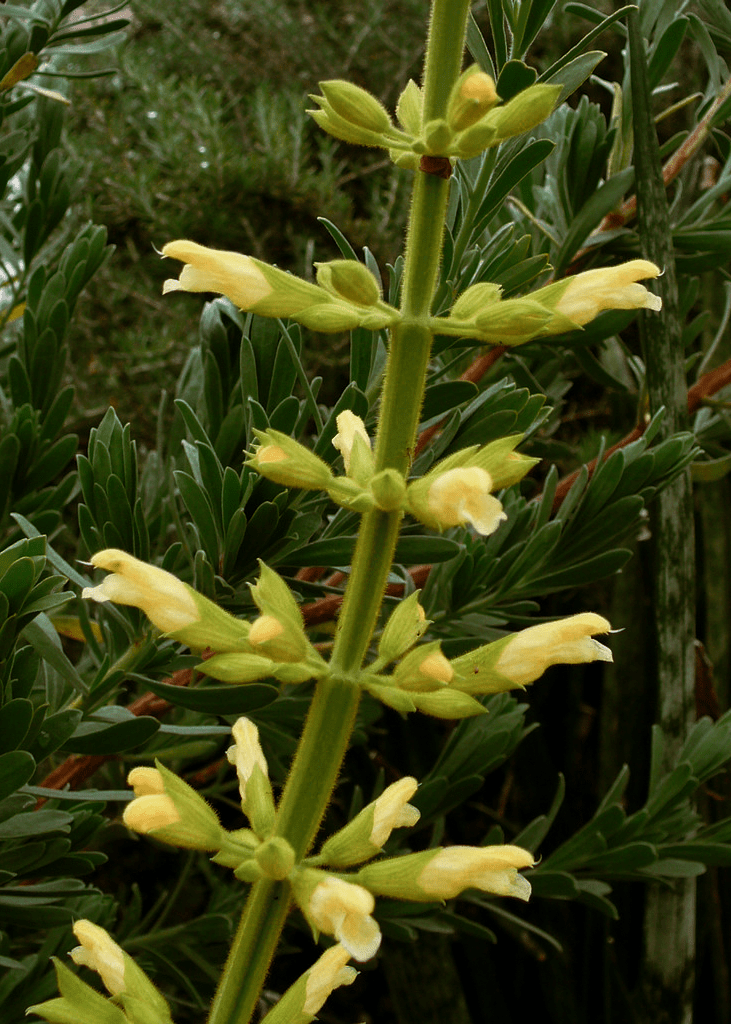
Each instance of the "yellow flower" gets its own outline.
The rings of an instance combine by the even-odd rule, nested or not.
[[[169,279],[164,282],[163,295],[175,291],[198,292],[214,292],[227,295],[239,308],[248,309],[271,293],[272,288],[251,257],[234,252],[211,249],[189,240],[179,240],[164,245],[161,255],[183,261],[185,265],[178,279]]]
[[[576,323],[582,326],[595,318],[600,312],[610,309],[634,309],[645,308],[658,311],[662,308],[662,299],[637,282],[642,279],[658,277],[660,269],[648,260],[636,259],[614,267],[593,269],[572,277],[555,306],[555,311],[566,316]]]
[[[347,966],[347,962],[350,958],[350,953],[340,944],[336,944],[323,953],[307,974],[305,997],[303,1013],[314,1016],[321,1008],[330,994],[335,988],[352,984],[358,973],[354,968]]]
[[[316,885],[309,899],[308,914],[315,927],[326,934],[334,935],[355,960],[364,961],[374,956],[380,946],[381,934],[377,922],[370,916],[375,906],[375,900],[371,893],[363,887],[329,875]]]
[[[382,848],[390,836],[393,829],[400,827],[410,827],[416,824],[421,816],[419,810],[407,802],[415,793],[418,786],[417,780],[412,777],[404,777],[386,788],[382,794],[374,802],[374,810],[373,825],[368,841],[375,847]]]
[[[246,789],[255,767],[259,767],[264,777],[268,779],[268,765],[259,741],[258,730],[255,724],[250,720],[244,717],[239,717],[232,727],[232,735],[236,743],[225,752],[229,763],[235,765],[239,782],[239,788],[242,804],[246,802]]]
[[[439,475],[430,486],[427,497],[428,510],[434,520],[443,528],[470,523],[479,534],[488,535],[494,532],[502,521],[507,518],[499,501],[490,494],[492,479],[486,471],[476,466],[451,469]]]
[[[86,919],[81,919],[72,926],[74,934],[81,944],[70,951],[71,958],[78,965],[86,966],[98,973],[109,992],[115,996],[125,991],[125,961],[122,949],[111,937],[106,930]]]
[[[163,777],[158,769],[146,767],[136,767],[129,772],[127,779],[128,783],[133,789],[135,797],[164,794],[165,790]]]
[[[346,473],[349,473],[351,458],[356,437],[360,437],[370,452],[371,443],[362,419],[348,409],[336,416],[337,432],[332,440],[333,446],[342,453]]]
[[[129,828],[140,833],[145,834],[180,823],[181,819],[172,798],[164,794],[155,794],[149,793],[137,797],[128,804],[123,814],[123,821]]]
[[[417,884],[429,896],[439,899],[456,898],[464,889],[475,888],[487,892],[528,900],[531,892],[530,882],[517,873],[517,869],[532,866],[534,862],[532,855],[520,847],[504,845],[483,847],[453,846],[442,849],[425,865],[417,879]]]
[[[164,632],[173,632],[187,627],[198,621],[201,616],[191,590],[173,575],[164,570],[141,561],[119,549],[107,549],[92,555],[91,562],[95,567],[110,570],[110,574],[97,587],[83,589],[81,596],[101,603],[111,601],[116,603],[140,608],[158,629]]]
[[[199,794],[181,779],[158,762],[158,769],[133,769],[127,777],[135,792],[135,797],[127,806],[123,814],[123,822],[130,828],[142,834],[150,834],[168,844],[185,848],[218,851],[221,846],[224,834],[217,816],[213,810]]]
[[[267,316],[283,317],[297,315],[319,305],[334,303],[332,297],[321,288],[259,260],[234,252],[211,249],[189,240],[178,240],[165,244],[161,255],[186,263],[178,279],[165,280],[163,294],[175,291],[198,292],[213,292],[225,295],[239,308]]]
[[[592,634],[609,632],[611,628],[609,621],[594,613],[582,613],[559,621],[539,624],[516,633],[503,648],[494,667],[495,671],[513,681],[515,686],[524,686],[541,676],[549,666],[556,664],[577,664],[595,661],[612,661],[612,653],[610,649],[592,638]]]

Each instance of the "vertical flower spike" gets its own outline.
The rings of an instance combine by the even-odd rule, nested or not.
[[[417,780],[412,777],[406,777],[387,787],[376,800],[369,804],[342,829],[329,838],[323,845],[319,859],[328,866],[341,868],[365,861],[380,852],[395,828],[413,826],[420,819],[420,811],[408,802],[417,790]]]
[[[376,955],[381,942],[381,934],[378,924],[371,916],[375,906],[375,901],[371,893],[361,886],[308,868],[296,872],[292,878],[294,898],[315,931],[334,936],[357,961],[362,962]]]
[[[96,587],[83,589],[81,596],[102,603],[109,601],[142,609],[155,627],[194,649],[201,649],[210,646],[219,651],[247,650],[248,624],[237,619],[197,592],[169,572],[141,561],[123,551],[116,549],[105,549],[92,556],[91,561],[95,567],[109,570],[110,574]]]
[[[265,1017],[261,1024],[309,1024],[335,988],[352,984],[358,973],[354,968],[346,966],[351,954],[341,945],[336,944],[325,951],[311,968],[304,974],[289,988]]]
[[[250,720],[242,716],[233,724],[232,731],[235,744],[227,750],[227,757],[230,763],[235,765],[238,777],[242,809],[249,819],[255,833],[261,838],[269,837],[274,823],[275,809],[271,786],[268,776],[268,766],[259,742],[257,726]]]

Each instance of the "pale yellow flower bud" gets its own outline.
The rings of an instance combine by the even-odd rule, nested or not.
[[[438,476],[431,485],[427,497],[428,511],[433,519],[443,528],[469,523],[480,535],[488,535],[494,532],[506,517],[500,502],[490,494],[492,479],[486,471],[476,466],[452,469]]]
[[[257,726],[249,718],[239,717],[232,727],[232,735],[235,741],[234,745],[228,748],[226,755],[230,764],[235,765],[239,782],[239,788],[242,802],[246,801],[246,787],[255,766],[259,767],[264,775],[268,777],[268,766],[260,744]]]
[[[82,596],[102,603],[108,601],[140,608],[157,628],[194,649],[202,649],[209,645],[219,651],[246,650],[249,625],[237,619],[166,571],[141,561],[121,550],[107,549],[92,555],[91,561],[94,566],[112,572],[97,587],[83,589]]]
[[[371,442],[362,419],[349,410],[345,410],[336,417],[337,431],[332,440],[333,446],[342,453],[346,474],[350,471],[351,458],[357,437],[361,439],[368,451],[371,451]]]
[[[249,635],[249,641],[253,646],[275,639],[284,633],[284,627],[282,623],[272,615],[263,615],[258,618],[252,623]]]
[[[453,899],[466,889],[473,888],[492,893],[528,899],[531,887],[527,880],[517,874],[519,868],[532,866],[534,862],[532,855],[520,847],[505,845],[484,847],[454,846],[377,861],[362,868],[355,877],[376,894],[396,898],[420,901]]]
[[[259,464],[265,464],[281,462],[289,458],[288,454],[279,445],[266,445],[258,448],[256,452],[256,458]]]
[[[123,950],[111,937],[106,930],[86,919],[82,919],[75,922],[71,929],[81,945],[71,950],[69,955],[76,964],[86,966],[97,972],[108,991],[115,996],[125,991],[125,960]]]
[[[494,81],[491,76],[481,71],[477,65],[473,65],[462,74],[453,88],[448,107],[448,122],[453,131],[463,131],[476,123],[496,105],[498,98]]]
[[[333,474],[325,462],[308,449],[284,433],[270,429],[266,431],[253,431],[261,445],[255,449],[248,462],[262,475],[276,483],[297,487],[316,489],[327,486],[333,480]]]
[[[146,834],[159,829],[178,824],[182,820],[171,797],[164,794],[148,794],[136,798],[127,805],[123,814],[123,821],[130,828],[142,834]]]
[[[128,783],[133,789],[135,797],[164,794],[165,790],[163,777],[157,769],[148,767],[136,767],[129,772],[127,779]]]
[[[534,862],[532,854],[519,847],[507,845],[484,847],[453,846],[441,850],[424,866],[417,879],[417,883],[426,895],[438,899],[454,898],[467,888],[475,888],[487,892],[528,900],[531,892],[530,883],[517,873],[517,869],[532,866]]]
[[[375,901],[371,893],[363,887],[338,878],[328,876],[316,885],[310,896],[307,913],[315,927],[320,931],[334,936],[357,961],[365,961],[374,956],[380,946],[381,936],[378,924],[371,916],[375,906]]]
[[[261,836],[268,835],[273,824],[275,814],[274,801],[268,775],[268,766],[259,741],[258,729],[251,720],[241,716],[233,725],[232,732],[235,744],[226,751],[227,760],[236,767],[242,808],[249,818],[256,833]]]
[[[454,672],[450,663],[446,657],[439,651],[435,651],[427,656],[419,665],[419,669],[422,674],[444,684],[448,684],[454,676]]]
[[[351,984],[359,973],[353,968],[346,965],[351,954],[340,944],[335,944],[325,951],[311,968],[296,981],[283,995],[265,1017],[261,1024],[309,1024],[322,1007],[329,996],[335,988]]]
[[[503,648],[494,667],[495,671],[511,680],[515,686],[524,686],[532,682],[545,672],[548,667],[555,664],[576,664],[597,661],[612,661],[612,653],[610,649],[592,638],[592,634],[609,632],[611,628],[609,621],[594,613],[581,613],[560,621],[538,624],[514,634]]]
[[[168,844],[185,848],[219,851],[224,834],[217,816],[213,810],[195,790],[157,761],[157,772],[162,781],[164,792],[157,792],[158,782],[148,771],[140,777],[140,769],[133,769],[127,778],[131,785],[136,785],[143,791],[143,795],[137,796],[128,804],[123,814],[123,821],[130,828],[142,834],[150,834]]]
[[[96,971],[112,997],[118,997],[124,1012],[76,979],[73,985],[64,985],[64,970],[58,975],[62,998],[33,1008],[36,1012],[52,1021],[62,1022],[72,1021],[79,1024],[99,1024],[102,1020],[106,1024],[123,1024],[128,1021],[137,1024],[172,1024],[169,1008],[164,998],[137,964],[111,937],[104,929],[88,920],[82,919],[73,924],[73,932],[82,945],[70,950],[70,956],[75,963]],[[44,1007],[56,1009],[58,1015],[45,1014]]]
[[[591,321],[605,309],[636,309],[645,308],[655,311],[662,309],[662,299],[637,282],[647,278],[656,278],[661,270],[654,264],[646,260],[638,259],[614,267],[589,270],[572,277],[555,306],[556,311],[582,326]]]

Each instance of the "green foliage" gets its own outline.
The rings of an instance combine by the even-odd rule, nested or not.
[[[170,339],[187,336],[191,299],[156,301],[140,337],[126,333],[125,317],[139,330],[139,306],[118,301],[120,262],[107,264],[106,229],[80,223],[77,178],[97,135],[106,139],[82,184],[107,176],[116,186],[87,201],[124,243],[135,288],[151,292],[149,242],[180,234],[306,268],[327,242],[313,218],[319,212],[335,253],[362,260],[398,296],[402,266],[395,241],[405,210],[400,172],[360,162],[354,199],[339,192],[347,168],[340,146],[316,133],[295,96],[314,79],[313,53],[328,76],[345,46],[357,73],[386,101],[395,99],[395,68],[386,60],[372,83],[373,48],[387,37],[401,81],[414,59],[409,23],[422,8],[409,2],[394,38],[385,4],[373,4],[361,42],[346,14],[294,3],[190,5],[177,16],[145,6],[119,71],[102,66],[126,20],[68,19],[82,5],[41,0],[28,9],[5,4],[0,76],[28,51],[38,55],[49,87],[66,90],[65,78],[113,70],[93,98],[76,88],[75,137],[66,144],[62,103],[18,85],[0,94],[2,345],[0,349],[0,913],[0,1002],[14,1024],[28,1004],[53,995],[49,956],[66,954],[71,919],[83,915],[107,924],[173,995],[180,1022],[199,1019],[226,952],[239,899],[203,859],[171,863],[169,851],[152,854],[155,877],[129,895],[116,874],[87,878],[105,859],[97,847],[123,841],[113,818],[128,765],[157,758],[190,778],[240,828],[232,774],[220,762],[235,716],[248,714],[260,728],[273,779],[282,784],[309,706],[310,688],[217,685],[191,671],[196,660],[133,610],[78,602],[62,585],[90,586],[91,574],[73,560],[112,546],[163,567],[239,615],[253,612],[249,587],[259,558],[278,569],[304,604],[342,592],[336,572],[351,564],[359,519],[318,493],[286,491],[245,465],[255,431],[273,427],[307,444],[329,464],[340,458],[332,443],[338,413],[349,408],[374,428],[386,351],[383,332],[352,331],[348,364],[341,343],[309,338],[298,325],[243,314],[222,298],[205,304],[196,343],[189,345],[169,401],[159,399],[159,355]],[[514,485],[501,496],[509,520],[488,539],[460,527],[432,536],[405,524],[390,582],[413,589],[410,567],[432,566],[421,596],[434,639],[450,657],[560,610],[559,600],[616,575],[626,564],[654,496],[692,462],[700,480],[720,480],[731,468],[731,423],[723,401],[701,407],[688,430],[658,442],[659,417],[607,459],[600,441],[593,476],[585,466],[559,503],[559,476],[585,461],[567,413],[605,403],[623,431],[644,417],[645,368],[633,347],[633,312],[613,311],[576,332],[511,350],[478,381],[458,378],[477,354],[470,339],[436,338],[420,426],[439,429],[413,463],[414,476],[463,448],[519,432],[524,452],[558,459],[540,480]],[[487,844],[508,836],[544,858],[531,876],[536,896],[578,901],[614,919],[611,884],[695,876],[709,865],[729,866],[729,819],[705,824],[691,798],[731,757],[729,714],[697,723],[670,773],[653,779],[645,805],[629,813],[624,803],[629,774],[624,768],[590,820],[552,850],[550,831],[565,798],[563,783],[549,809],[525,826],[504,819],[485,835],[481,812],[499,770],[534,729],[525,705],[504,693],[484,700],[489,713],[396,751],[399,723],[372,700],[363,700],[353,740],[353,765],[330,816],[341,825],[384,783],[377,762],[420,773],[415,849],[458,833],[457,810],[472,800]],[[499,283],[505,297],[526,295],[548,277],[638,256],[640,241],[631,221],[615,217],[634,187],[629,103],[609,118],[594,94],[560,106],[542,127],[456,166],[435,313],[444,312],[465,289],[481,281]],[[492,52],[474,20],[467,39],[475,60],[496,71],[503,100],[534,81],[561,83],[567,96],[584,83],[604,55],[588,49],[600,33],[618,32],[625,9],[608,16],[577,3],[563,9],[589,19],[592,29],[554,60],[530,49],[556,4],[489,2]],[[684,340],[691,363],[712,319],[697,279],[728,262],[731,233],[725,201],[731,182],[727,102],[716,113],[708,144],[718,158],[716,182],[702,191],[688,172],[672,203],[673,239],[683,285]],[[67,362],[72,326],[134,355],[152,351],[154,380],[135,392],[141,418],[109,408],[80,444]],[[649,67],[659,104],[664,80],[693,35],[705,61],[708,83],[702,102],[665,146],[668,159],[708,110],[720,85],[731,30],[723,4],[703,1],[695,14],[673,19],[663,4],[642,5]],[[485,919],[557,946],[561,938],[479,896],[468,910],[382,901],[377,912],[386,935],[405,942],[427,929],[494,941]],[[38,784],[70,754],[106,759],[93,788],[61,793]],[[250,30],[291,46],[285,25],[302,35],[283,57],[272,44],[237,71],[230,57]],[[700,376],[720,350],[731,303],[728,293],[707,354],[694,364]],[[322,384],[333,363],[348,377],[341,389]],[[312,638],[327,646],[332,621],[316,621]],[[181,46],[195,67],[185,82],[177,72]],[[191,877],[198,901],[175,903]],[[154,708],[133,704],[149,693],[168,703]],[[388,851],[410,850],[408,835],[397,835]],[[96,307],[76,308],[89,285]],[[597,410],[597,433],[607,426],[610,414]],[[214,31],[225,37],[210,58]],[[204,25],[205,44],[188,29]],[[151,46],[153,31],[169,42]]]

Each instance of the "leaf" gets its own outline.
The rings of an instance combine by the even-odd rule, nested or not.
[[[248,713],[273,703],[279,695],[279,687],[258,683],[235,685],[182,687],[147,679],[146,685],[153,693],[167,700],[175,706],[182,707],[192,710],[221,716]]]
[[[45,614],[41,613],[23,628],[23,636],[44,660],[48,662],[77,692],[84,694],[88,692],[87,684],[62,650],[60,640],[52,624]]]
[[[114,754],[141,746],[158,732],[159,726],[157,719],[146,716],[141,716],[112,724],[87,720],[80,722],[72,736],[63,744],[62,749],[79,754],[90,754],[101,755]]]
[[[555,261],[554,275],[558,278],[562,275],[580,247],[584,244],[591,233],[599,224],[605,216],[615,208],[632,185],[634,178],[634,168],[629,167],[615,175],[599,187],[583,206],[570,225]]]
[[[27,751],[15,750],[0,755],[0,800],[4,800],[8,796],[26,784],[33,775],[35,770],[35,760]]]
[[[476,385],[467,381],[451,381],[431,386],[426,389],[421,416],[421,424],[425,423],[431,419],[445,414],[453,409],[474,398],[478,393]]]
[[[55,831],[69,832],[74,820],[73,816],[65,812],[53,810],[42,809],[38,811],[23,812],[14,816],[0,824],[0,839],[17,839],[32,836],[36,836]]]

